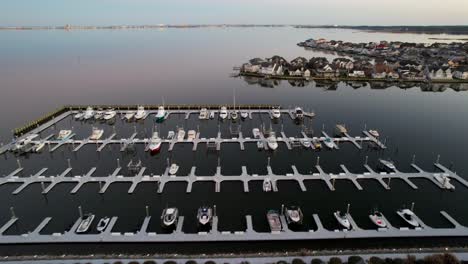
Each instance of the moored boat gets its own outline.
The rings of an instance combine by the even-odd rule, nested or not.
[[[36,134],[31,134],[33,135],[29,135],[20,140],[16,141],[16,142],[10,150],[14,152],[21,152],[25,150],[27,146],[29,146],[32,142],[32,141],[40,135]]]
[[[376,138],[378,138],[380,135],[378,131],[376,130],[369,130],[369,132],[368,130],[369,134]]]
[[[92,133],[89,139],[92,140],[98,140],[103,136],[104,132],[104,130],[103,129],[99,129],[95,127],[93,127],[92,132]]]
[[[132,119],[132,117],[133,119],[136,113],[135,111],[127,111],[124,116],[124,119],[128,121]]]
[[[161,150],[162,141],[158,134],[158,132],[154,132],[151,139],[150,140],[148,147],[148,148],[151,153],[155,153]]]
[[[267,213],[267,217],[268,223],[270,227],[271,232],[278,232],[282,231],[282,225],[280,217],[280,214],[275,210],[269,210]]]
[[[211,224],[213,215],[213,210],[211,207],[207,206],[203,206],[199,208],[197,214],[198,224],[201,226],[207,226]]]
[[[326,146],[330,149],[331,149],[335,148],[335,144],[333,140],[329,137],[326,137],[323,142],[325,145]]]
[[[109,120],[113,119],[116,115],[117,113],[114,109],[110,108],[108,110],[104,112],[104,114],[103,119],[105,120]]]
[[[382,213],[378,211],[374,211],[373,213],[369,215],[370,220],[378,227],[381,228],[386,228],[387,226],[387,222],[386,222],[384,217]]]
[[[253,128],[252,131],[253,136],[255,139],[259,139],[261,134],[260,135],[260,130],[257,128]]]
[[[165,208],[162,213],[161,217],[161,221],[162,227],[167,228],[174,227],[177,223],[179,214],[178,209],[178,208],[173,207],[171,208]]]
[[[393,162],[389,160],[379,159],[379,161],[384,167],[385,168],[391,170],[396,170],[396,168]]]
[[[179,168],[179,166],[175,163],[171,164],[171,165],[169,169],[169,174],[171,175],[175,175],[177,172]]]
[[[343,124],[337,124],[336,127],[336,132],[339,136],[340,135],[344,134],[348,132],[346,128]]]
[[[138,106],[137,108],[137,112],[135,113],[134,118],[138,120],[143,119],[145,117],[146,117],[147,112],[146,111],[144,107],[142,106]]]
[[[183,141],[185,137],[185,130],[183,128],[179,128],[177,134],[177,140],[179,141]]]
[[[196,131],[194,130],[189,130],[187,134],[187,141],[193,141],[196,137]]]
[[[167,139],[170,140],[174,139],[175,137],[175,132],[173,131],[169,131],[168,134]]]
[[[158,110],[155,117],[156,122],[163,122],[166,116],[166,112],[164,106],[160,106],[159,105]]]
[[[289,207],[285,207],[284,212],[286,219],[287,223],[290,224],[294,224],[298,225],[302,224],[303,220],[303,214],[300,207],[296,206],[291,206]]]
[[[294,116],[296,120],[299,120],[303,119],[304,115],[304,112],[301,107],[296,107],[294,111]]]
[[[267,144],[269,148],[270,149],[272,150],[276,150],[278,148],[278,144],[276,136],[274,132],[270,132],[270,134],[268,138],[267,139]]]
[[[279,119],[281,117],[281,113],[279,108],[272,108],[271,110],[271,114],[272,118],[277,119]]]
[[[199,119],[202,120],[208,119],[209,117],[208,109],[206,108],[202,108],[200,111],[199,115]]]
[[[102,108],[99,108],[94,114],[94,119],[99,120],[103,118],[104,116],[104,112]]]
[[[233,120],[237,120],[238,118],[238,114],[236,110],[232,110],[230,113],[230,118]]]
[[[72,131],[73,130],[60,130],[58,135],[56,139],[59,140],[65,140],[69,139],[70,135],[71,137]]]
[[[312,138],[312,143],[315,149],[321,149],[322,146],[320,142],[317,138]]]
[[[98,232],[104,232],[104,231],[108,225],[110,221],[110,218],[108,217],[104,217],[100,219],[98,223],[96,228]]]
[[[300,141],[301,145],[305,148],[311,148],[312,143],[311,142],[309,139],[300,139]]]
[[[241,118],[244,119],[248,118],[249,114],[250,113],[246,110],[241,110],[240,113]]]
[[[448,176],[439,174],[435,174],[434,177],[437,182],[439,182],[442,187],[449,190],[454,190],[455,188],[455,186],[454,185],[450,183],[450,178]]]
[[[346,213],[342,213],[341,211],[338,211],[334,212],[334,215],[339,224],[349,230],[351,228],[351,224],[348,218],[348,214]]]
[[[36,152],[41,152],[41,151],[45,146],[46,145],[45,141],[41,141],[37,143],[33,146],[32,151],[38,153]]]
[[[95,217],[95,215],[93,214],[87,214],[83,216],[80,223],[75,232],[78,234],[87,233]]]
[[[397,211],[397,214],[407,223],[411,226],[414,227],[419,227],[420,225],[417,220],[416,221],[415,214],[409,209],[401,209]]]
[[[86,111],[84,112],[83,119],[87,120],[92,118],[94,115],[94,111],[92,107],[87,107]]]
[[[79,112],[74,115],[74,119],[79,120],[83,118],[85,114],[84,112]]]
[[[265,178],[263,181],[262,187],[263,185],[263,191],[266,192],[271,192],[272,190],[272,182],[270,178]]]
[[[225,119],[227,118],[228,114],[227,108],[224,106],[222,106],[220,110],[219,115],[220,119],[224,120]]]

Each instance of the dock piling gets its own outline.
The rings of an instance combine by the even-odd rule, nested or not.
[[[413,153],[412,160],[412,164],[415,164],[415,159],[416,155],[414,154]]]
[[[390,176],[388,179],[388,183],[387,184],[388,188],[390,188],[391,178]]]
[[[80,218],[83,218],[83,214],[82,207],[80,206],[78,206],[78,209]]]
[[[365,159],[365,165],[369,164],[368,163],[368,156],[366,154]]]
[[[17,218],[14,210],[14,207],[10,207],[11,217],[12,219],[16,219]]]
[[[21,169],[22,168],[21,163],[19,159],[17,159],[18,170],[19,169]]]
[[[214,216],[217,216],[217,212],[216,207],[217,209],[216,205],[214,205],[213,209],[214,213],[213,211]]]
[[[69,168],[71,168],[71,163],[70,159],[67,159],[68,167]]]
[[[120,159],[119,158],[115,159],[117,160],[117,168],[121,168],[120,163]]]
[[[350,210],[350,205],[348,202],[347,207],[347,212],[345,213],[349,214]]]
[[[436,163],[438,164],[440,160],[440,154],[437,155]]]
[[[411,207],[411,211],[415,212],[414,211],[415,202],[412,202]]]
[[[317,166],[319,166],[320,158],[320,156],[317,156],[316,165]]]
[[[146,215],[146,217],[149,217],[149,207],[147,204],[145,207]]]
[[[45,194],[45,185],[43,181],[41,181],[40,185],[41,183],[42,193]]]

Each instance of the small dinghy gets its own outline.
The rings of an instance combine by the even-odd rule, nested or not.
[[[101,218],[98,223],[96,228],[98,232],[103,232],[106,228],[108,225],[110,221],[110,218],[108,217],[103,217],[105,218]]]
[[[171,164],[171,165],[169,169],[169,174],[171,175],[175,175],[177,172],[179,168],[180,167],[176,164],[175,163]]]

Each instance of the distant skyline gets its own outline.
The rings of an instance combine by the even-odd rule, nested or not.
[[[352,25],[468,25],[468,0],[401,0],[385,1],[363,0],[253,0],[180,0],[165,1],[159,0],[85,0],[75,1],[53,0],[11,0],[0,3],[0,26],[54,26],[67,24],[78,25],[162,24],[265,24]]]

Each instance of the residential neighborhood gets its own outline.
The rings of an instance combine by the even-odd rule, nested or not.
[[[421,81],[468,80],[468,42],[462,43],[434,43],[430,44],[399,42],[389,42],[385,41],[365,43],[355,43],[331,40],[321,39],[309,39],[297,45],[310,49],[331,51],[348,58],[337,58],[330,62],[323,58],[313,58],[301,65],[292,63],[298,61],[303,62],[303,58],[294,60],[289,63],[281,63],[283,75],[291,75],[291,66],[297,76],[300,70],[305,78],[310,75],[317,77],[330,78],[344,77],[377,79]],[[255,68],[249,65],[259,65],[259,70],[283,61],[273,57],[262,62],[257,59],[243,66],[244,72],[254,72]],[[279,71],[270,73],[278,75]]]

